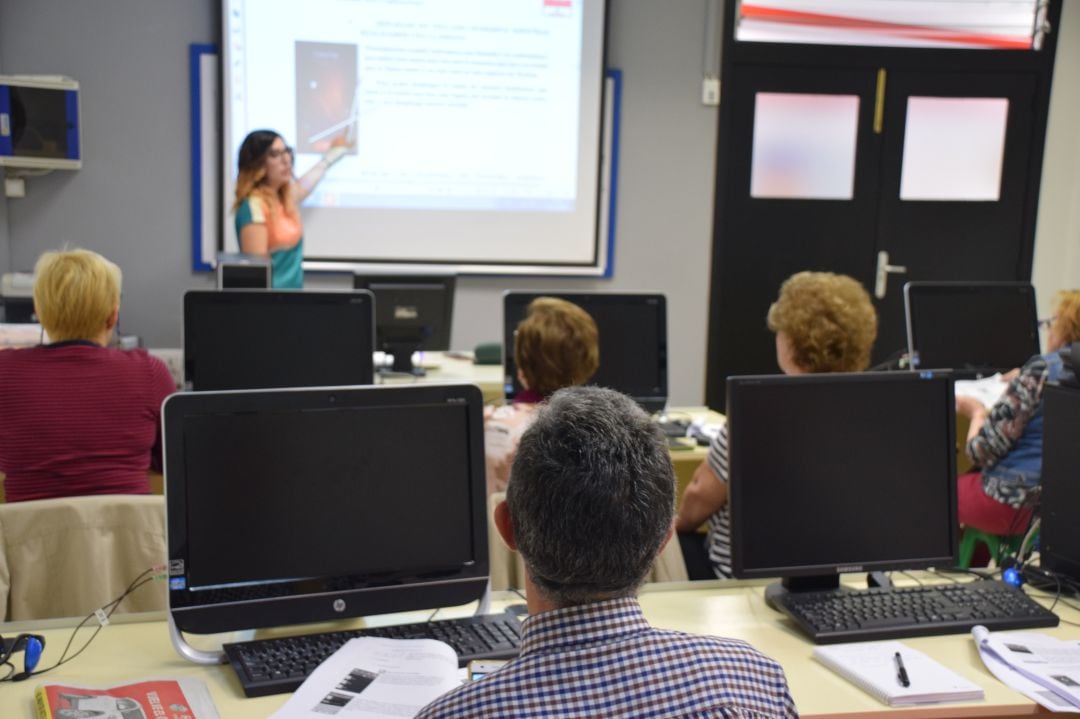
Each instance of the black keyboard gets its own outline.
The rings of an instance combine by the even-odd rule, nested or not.
[[[324,660],[350,639],[358,637],[380,637],[404,639],[430,638],[446,642],[458,653],[460,667],[475,659],[507,659],[517,656],[520,644],[520,622],[514,614],[503,613],[421,623],[249,641],[224,645],[225,652],[237,675],[246,696],[253,697],[295,691],[309,674]]]
[[[911,587],[874,588],[855,591],[835,590],[786,593],[772,598],[776,607],[793,618],[816,643],[823,644],[968,632],[975,625],[983,625],[992,630],[1018,629],[1056,626],[1059,621],[1057,616],[1014,587],[997,581],[977,581],[969,583]]]

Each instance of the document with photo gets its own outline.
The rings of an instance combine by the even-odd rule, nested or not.
[[[269,719],[322,719],[337,715],[351,719],[373,719],[377,717],[411,717],[432,700],[461,684],[457,655],[447,643],[428,639],[401,640],[366,637],[351,640],[317,667],[281,709]]]
[[[1080,642],[1060,640],[1040,633],[1020,632],[992,633],[982,626],[975,626],[972,632],[981,657],[989,669],[1003,682],[1049,709],[1057,711],[1080,711]]]

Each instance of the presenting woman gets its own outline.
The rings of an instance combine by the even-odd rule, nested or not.
[[[272,265],[272,287],[277,288],[301,288],[303,284],[302,256],[303,243],[299,204],[310,194],[329,168],[349,151],[344,138],[335,139],[324,157],[299,179],[293,177],[293,151],[276,132],[269,130],[255,130],[247,135],[240,147],[234,206],[236,231],[241,251],[246,254],[270,258]]]

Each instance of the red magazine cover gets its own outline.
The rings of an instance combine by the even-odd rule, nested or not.
[[[46,684],[38,687],[34,693],[37,719],[73,719],[79,717],[96,717],[102,719],[220,719],[206,685],[197,678],[176,679],[147,679],[133,683],[108,687],[92,687]]]

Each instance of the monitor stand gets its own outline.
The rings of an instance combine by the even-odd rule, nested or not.
[[[223,650],[211,651],[198,649],[189,644],[176,625],[170,612],[168,619],[169,633],[172,644],[180,656],[196,664],[209,665],[227,663],[227,658]]]
[[[773,609],[780,610],[780,606],[777,601],[778,598],[789,593],[813,591],[839,590],[839,574],[804,576],[794,577],[783,577],[780,583],[775,583],[767,586],[765,590],[765,597],[767,605]]]
[[[778,598],[789,593],[817,591],[850,591],[840,587],[840,574],[829,574],[797,577],[783,577],[780,583],[775,583],[767,586],[765,590],[765,599],[768,606],[781,612]],[[867,587],[892,587],[892,582],[884,572],[875,571],[867,573]]]
[[[426,373],[423,367],[415,366],[412,361],[412,355],[420,349],[415,343],[387,343],[384,348],[387,354],[392,357],[392,364],[388,371],[396,373],[409,374],[416,376],[424,376]]]

